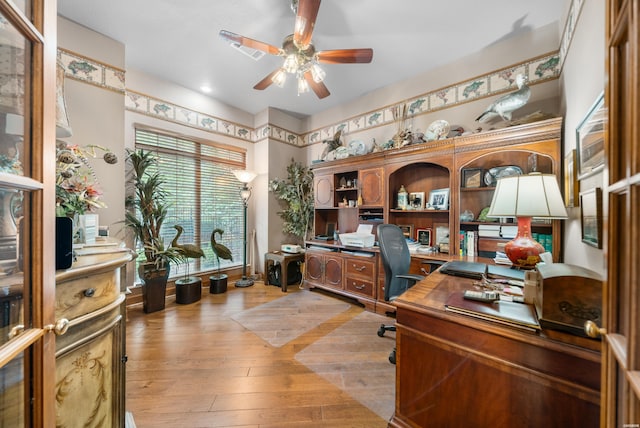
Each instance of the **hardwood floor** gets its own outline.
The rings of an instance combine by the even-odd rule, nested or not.
[[[293,293],[321,293],[290,286],[286,295],[277,287],[257,282],[253,287],[237,288],[230,284],[225,294],[211,294],[204,286],[201,301],[187,305],[177,305],[173,297],[167,298],[166,310],[146,315],[138,304],[127,309],[127,393],[126,410],[132,412],[137,428],[155,427],[359,427],[374,428],[387,426],[387,419],[377,415],[393,409],[394,391],[394,366],[388,363],[387,356],[395,343],[394,332],[381,339],[375,334],[380,321],[374,313],[357,319],[372,323],[352,322],[364,309],[352,303],[347,309],[280,347],[272,346],[231,318],[242,311]],[[376,400],[363,400],[373,411],[337,385],[355,384],[361,387],[358,392],[376,396]],[[297,360],[295,355],[305,350],[303,361],[312,359],[321,372],[317,373]],[[315,350],[329,345],[313,346],[331,342],[331,352],[308,355]],[[327,339],[338,330],[340,334],[332,342],[345,342],[344,350]],[[358,351],[357,358],[345,358],[346,353]],[[335,363],[360,359],[360,364]]]

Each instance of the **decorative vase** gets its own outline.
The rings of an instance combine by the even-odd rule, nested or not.
[[[162,269],[148,269],[143,265],[139,265],[139,274],[140,278],[143,282],[142,286],[143,306],[143,311],[146,313],[150,313],[162,310],[165,308],[165,301],[167,281],[169,276],[170,271],[169,267]]]
[[[209,277],[210,283],[210,288],[209,290],[210,294],[221,294],[226,292],[227,290],[228,275],[224,274],[217,275],[213,275]]]
[[[192,276],[186,278],[175,281],[176,291],[176,303],[181,304],[189,304],[197,301],[201,299],[201,279],[198,277],[190,277]]]
[[[518,229],[517,236],[511,241],[505,243],[505,253],[514,265],[521,268],[530,269],[534,268],[541,260],[539,255],[545,251],[543,246],[531,238],[531,217],[518,217]]]

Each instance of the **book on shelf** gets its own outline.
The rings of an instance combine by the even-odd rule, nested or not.
[[[460,249],[460,256],[468,256],[472,257],[478,255],[478,241],[477,232],[473,231],[460,231],[459,237]]]
[[[482,224],[478,226],[478,236],[481,237],[494,237],[498,238],[501,237],[500,232],[501,226],[498,224],[492,225],[486,224]]]
[[[517,235],[518,230],[518,226],[516,225],[512,226],[505,225],[501,226],[501,236],[504,238],[515,238]]]
[[[457,291],[450,295],[445,305],[445,310],[447,311],[497,323],[522,330],[535,333],[540,330],[540,325],[533,305],[504,300],[499,300],[491,303],[487,303],[473,300],[465,299],[462,291]]]

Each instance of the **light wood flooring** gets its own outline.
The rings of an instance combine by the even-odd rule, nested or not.
[[[126,410],[132,413],[137,428],[154,427],[302,427],[386,427],[393,408],[394,392],[394,366],[388,363],[387,356],[395,343],[393,332],[381,339],[375,334],[380,322],[393,320],[367,313],[359,306],[352,304],[344,311],[279,347],[274,347],[231,318],[242,311],[293,293],[322,293],[290,286],[287,295],[276,286],[267,286],[258,281],[253,287],[235,288],[231,282],[225,294],[209,294],[208,285],[202,289],[202,300],[188,305],[177,305],[173,297],[168,298],[165,310],[145,315],[140,304],[127,308],[127,353]],[[348,352],[357,352],[362,364],[346,364],[357,358],[346,358]],[[357,392],[340,386],[354,383],[360,387]],[[295,358],[298,354],[301,361],[314,361],[308,367]],[[345,342],[344,349],[335,342]],[[356,322],[363,319],[370,323]]]

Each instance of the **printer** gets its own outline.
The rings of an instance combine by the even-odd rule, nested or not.
[[[342,245],[347,246],[363,248],[370,247],[374,246],[375,237],[372,231],[374,226],[370,224],[360,224],[357,229],[356,232],[350,233],[339,234],[339,238]]]

